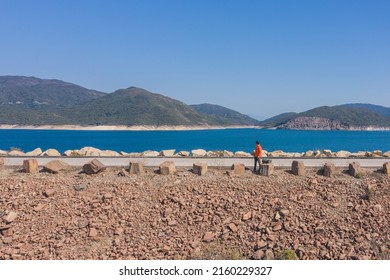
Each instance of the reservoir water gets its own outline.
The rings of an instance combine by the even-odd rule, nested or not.
[[[317,150],[329,149],[333,151],[346,150],[353,152],[379,150],[390,151],[390,131],[320,131],[245,129],[226,129],[179,131],[91,131],[69,130],[44,130],[0,129],[0,150],[8,150],[12,147],[18,148],[26,152],[39,147],[43,150],[50,148],[54,148],[62,152],[69,149],[79,149],[86,146],[92,146],[100,149],[130,152],[141,152],[147,150],[153,150],[160,151],[164,149],[172,149],[189,151],[200,148],[207,150],[223,150],[252,152],[254,148],[256,139],[260,141],[263,148],[268,151],[281,150],[288,152],[303,152],[309,150]]]

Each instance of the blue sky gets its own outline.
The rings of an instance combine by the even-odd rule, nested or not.
[[[358,102],[371,103],[390,107],[390,1],[370,0],[304,0],[233,1],[229,0],[187,1],[183,0],[75,1],[18,1],[0,1],[0,75],[23,75],[44,78],[54,78],[75,83],[88,88],[109,92],[131,86],[136,86],[180,100],[188,104],[210,103],[217,104],[245,113],[269,117],[287,111],[301,112],[318,106]]]

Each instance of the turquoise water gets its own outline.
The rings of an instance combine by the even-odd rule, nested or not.
[[[27,152],[38,147],[44,150],[50,148],[54,148],[62,152],[68,149],[79,149],[85,146],[91,146],[101,149],[108,149],[117,151],[140,152],[147,150],[153,150],[160,151],[164,149],[189,150],[200,148],[207,150],[223,150],[252,152],[254,148],[256,139],[260,141],[264,149],[268,151],[281,150],[288,152],[301,152],[318,149],[329,149],[333,151],[346,150],[353,152],[379,150],[390,151],[390,131],[308,131],[286,130],[238,129],[223,129],[218,130],[174,131],[81,131],[59,130],[0,130],[0,149],[5,151],[14,146]]]

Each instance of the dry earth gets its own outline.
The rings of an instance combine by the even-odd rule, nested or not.
[[[195,175],[190,170],[180,169],[173,175],[161,175],[149,168],[144,176],[117,175],[122,170],[112,168],[96,175],[79,174],[77,169],[61,174],[46,173],[26,174],[11,168],[0,170],[0,260],[9,259],[237,259],[263,259],[282,258],[294,256],[294,251],[299,259],[390,259],[389,230],[389,219],[390,177],[368,169],[362,178],[354,178],[342,172],[331,179],[317,174],[317,170],[308,170],[306,176],[295,176],[284,170],[278,170],[272,177],[262,177],[248,172],[242,176],[231,177],[222,169],[212,169],[204,176]]]

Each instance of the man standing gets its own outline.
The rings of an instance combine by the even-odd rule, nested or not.
[[[259,141],[256,141],[256,145],[254,153],[254,167],[253,172],[256,172],[257,167],[257,163],[258,163],[260,167],[260,159],[262,156],[262,147],[260,145]]]

